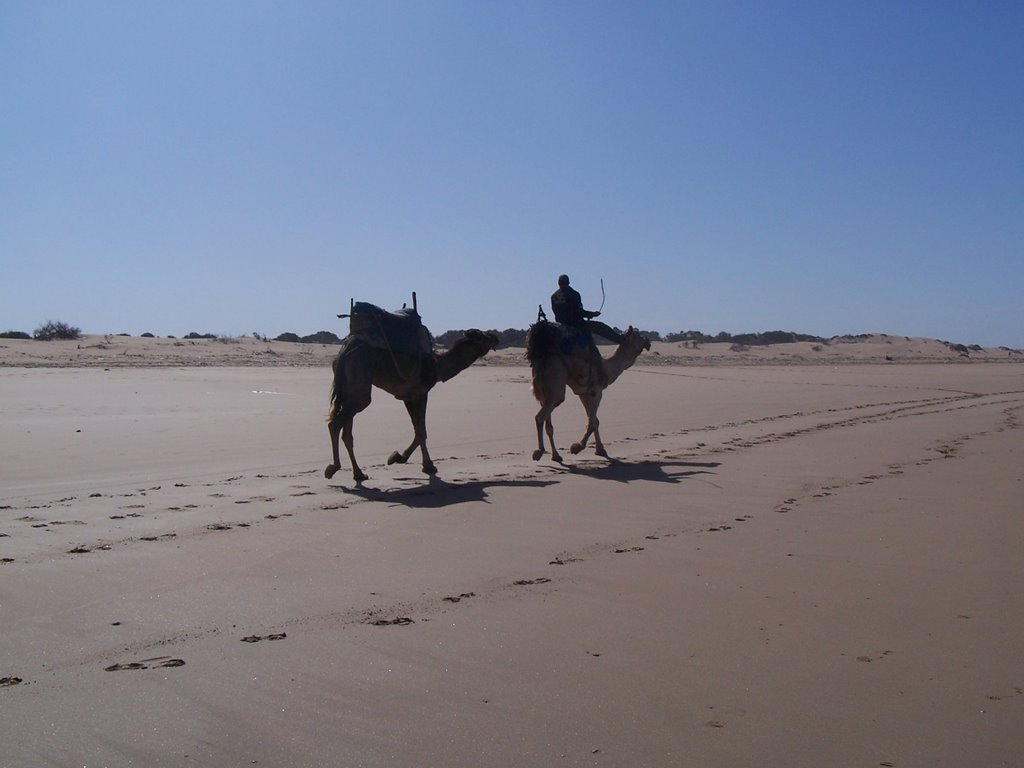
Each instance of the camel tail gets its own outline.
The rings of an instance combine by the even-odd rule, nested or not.
[[[338,399],[336,382],[336,378],[332,385],[330,395],[330,407],[326,415],[326,421],[330,422],[337,416],[338,410]]]
[[[339,409],[340,393],[340,370],[342,357],[348,348],[348,344],[346,344],[335,358],[332,363],[333,376],[329,399],[330,407],[326,415],[326,421],[330,422],[337,416]]]
[[[545,366],[538,364],[532,364],[533,371],[531,387],[532,394],[537,401],[543,404],[544,381],[545,377],[544,372]]]

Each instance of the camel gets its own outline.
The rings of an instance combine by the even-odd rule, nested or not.
[[[340,467],[339,433],[348,452],[356,484],[369,478],[358,466],[354,452],[353,431],[353,418],[370,404],[372,387],[376,386],[404,402],[410,416],[414,431],[413,441],[403,452],[394,451],[387,460],[388,464],[405,463],[417,446],[421,448],[423,473],[435,475],[437,470],[430,458],[426,443],[426,413],[428,392],[439,381],[448,381],[498,345],[496,334],[470,329],[447,352],[423,354],[396,351],[372,346],[356,336],[349,336],[333,362],[334,376],[327,419],[332,447],[333,462],[325,468],[324,475],[329,480]]]
[[[593,434],[596,455],[608,457],[600,436],[597,413],[604,391],[627,369],[634,363],[642,351],[650,349],[650,341],[631,326],[625,333],[625,338],[610,358],[604,358],[588,338],[574,329],[541,320],[530,327],[527,340],[527,356],[531,363],[533,393],[541,406],[535,417],[539,447],[533,453],[533,460],[539,460],[545,453],[544,433],[545,429],[550,443],[552,459],[557,462],[563,461],[555,445],[551,412],[565,400],[566,385],[580,398],[587,415],[587,429],[581,440],[570,447],[572,454],[578,454],[585,448],[589,438]]]

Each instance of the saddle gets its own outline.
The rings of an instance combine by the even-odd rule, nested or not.
[[[372,347],[387,349],[396,354],[430,355],[433,347],[432,337],[415,310],[405,308],[391,312],[366,302],[353,302],[350,317],[350,334]]]
[[[589,355],[598,354],[592,335],[585,330],[575,326],[562,323],[556,323],[563,331],[563,336],[560,347],[560,351],[566,355],[580,354]]]

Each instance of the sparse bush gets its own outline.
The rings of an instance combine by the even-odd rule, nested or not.
[[[276,341],[297,343],[300,342],[300,338],[297,334],[290,332],[286,332],[281,334],[274,339]]]
[[[333,344],[341,344],[342,340],[337,335],[332,332],[326,331],[321,331],[303,337],[299,340],[304,343]]]
[[[155,338],[153,334],[149,332],[145,332],[141,334],[142,339],[143,338]]]
[[[20,331],[8,331],[4,332],[0,332],[0,339],[9,339],[30,340],[32,337],[28,333]]]
[[[46,323],[35,330],[32,337],[38,340],[48,341],[57,339],[68,340],[74,340],[80,338],[81,334],[80,329],[59,321],[47,321]]]
[[[200,334],[196,332],[191,332],[186,335],[182,337],[185,339],[192,340],[207,339],[212,340],[218,338],[216,334],[208,333],[204,334]]]

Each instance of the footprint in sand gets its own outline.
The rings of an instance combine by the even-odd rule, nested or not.
[[[413,619],[406,617],[399,617],[392,619],[379,619],[370,623],[374,626],[404,626],[414,623]]]
[[[287,634],[284,632],[279,633],[274,633],[262,636],[254,635],[248,636],[240,639],[242,642],[251,643],[259,642],[264,640],[269,641],[274,641],[287,638]]]
[[[630,548],[623,548],[615,549],[614,552],[618,554],[623,553],[637,552],[644,551],[644,547],[635,546]]]
[[[552,580],[546,577],[539,577],[534,579],[523,579],[514,581],[513,584],[518,586],[538,585],[548,583]]]
[[[162,668],[170,668],[184,666],[186,661],[179,658],[157,657],[139,662],[117,663],[104,668],[105,671],[143,670],[151,668],[150,663],[159,662],[155,667]]]
[[[457,603],[464,599],[475,597],[475,593],[471,592],[461,593],[461,594],[457,596],[447,596],[441,599],[444,601],[453,603]]]
[[[993,695],[987,696],[987,699],[993,701],[1000,701],[1013,698],[1024,695],[1024,688],[1018,687],[1014,687],[1014,692],[1009,694],[1001,695]]]
[[[0,687],[11,687],[19,684],[23,682],[22,678],[14,676],[9,676],[0,678]]]
[[[582,562],[582,558],[570,557],[566,558],[556,557],[555,559],[549,562],[549,564],[556,565],[563,565],[575,562]]]
[[[867,655],[863,655],[856,657],[857,662],[869,663],[883,658],[891,654],[893,652],[890,650],[886,650],[874,656]]]

